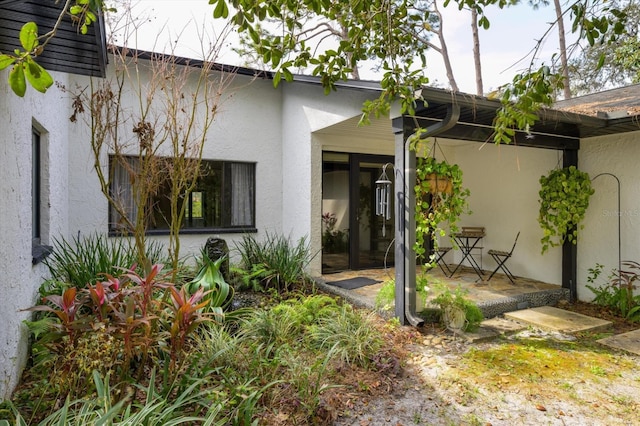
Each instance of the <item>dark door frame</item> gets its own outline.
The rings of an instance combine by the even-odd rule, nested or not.
[[[354,270],[362,269],[371,266],[363,265],[360,261],[360,251],[359,246],[360,240],[359,213],[360,189],[360,163],[365,162],[377,162],[382,164],[394,162],[394,156],[390,155],[351,153],[349,163],[349,227],[350,231],[349,244],[349,269]],[[374,210],[373,201],[373,197],[375,193],[375,187],[371,186],[372,200],[372,213]],[[379,172],[382,173],[382,168]]]

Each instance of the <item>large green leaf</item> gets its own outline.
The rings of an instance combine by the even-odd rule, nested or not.
[[[14,63],[16,58],[8,55],[2,54],[0,54],[0,70],[2,70],[6,68],[10,65]]]
[[[24,69],[26,77],[29,82],[33,88],[42,93],[45,93],[48,88],[53,84],[53,79],[49,73],[41,66],[29,57],[26,62]]]
[[[24,69],[24,63],[19,63],[14,66],[10,72],[9,77],[9,84],[14,93],[19,97],[23,97],[26,91],[26,85]]]
[[[35,22],[26,22],[21,29],[19,37],[22,46],[26,52],[31,52],[39,44],[38,37],[38,28]]]

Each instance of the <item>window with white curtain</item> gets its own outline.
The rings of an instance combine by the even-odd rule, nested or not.
[[[203,160],[201,166],[202,170],[195,189],[187,197],[186,213],[181,229],[206,232],[211,230],[246,231],[255,227],[255,163]],[[111,157],[111,192],[121,209],[134,223],[138,205],[135,201],[135,183],[139,170],[137,157],[126,157],[124,161],[116,161]],[[168,179],[160,184],[159,190],[147,207],[149,221],[148,230],[161,232],[169,229],[170,207],[169,198],[171,185]],[[110,206],[109,228],[110,232],[127,232],[126,223],[115,207]]]

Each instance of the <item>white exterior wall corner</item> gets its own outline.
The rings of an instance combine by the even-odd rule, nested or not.
[[[2,295],[0,302],[0,391],[0,398],[9,398],[27,361],[28,333],[23,321],[29,318],[30,314],[21,310],[34,306],[39,286],[47,276],[47,270],[42,263],[33,266],[31,247],[32,230],[31,221],[31,153],[32,127],[35,122],[42,134],[42,144],[49,148],[45,150],[42,160],[44,165],[43,176],[45,180],[42,212],[45,223],[42,237],[43,243],[50,244],[52,237],[67,233],[68,226],[68,172],[68,130],[69,102],[65,95],[53,85],[46,94],[42,94],[29,87],[24,98],[16,97],[6,83],[8,70],[0,72],[0,218],[0,234],[2,238],[0,245],[0,291]],[[52,73],[55,80],[68,85],[68,74]]]
[[[313,258],[308,268],[311,275],[316,276],[321,274],[321,227],[322,205],[322,143],[312,132],[339,122],[360,115],[364,100],[377,98],[379,92],[341,88],[326,96],[321,85],[296,82],[283,85],[282,127],[283,131],[282,144],[282,185],[283,207],[282,214],[283,234],[296,242],[301,238],[307,238]]]
[[[578,296],[580,300],[593,300],[594,294],[586,287],[589,268],[593,268],[598,263],[604,265],[603,272],[596,284],[598,286],[604,283],[610,272],[618,269],[619,255],[621,261],[640,261],[640,185],[640,169],[637,164],[640,157],[640,131],[586,139],[581,141],[581,148],[579,152],[579,168],[590,175],[595,192],[591,199],[583,224],[584,228],[578,231]],[[618,193],[616,179],[608,174],[595,178],[600,173],[609,173],[615,175],[620,181],[620,207],[618,210]],[[618,234],[618,226],[620,226],[620,240]],[[620,254],[618,249],[620,243]]]
[[[225,89],[215,120],[208,132],[202,159],[252,162],[256,162],[256,227],[258,231],[256,238],[262,238],[266,232],[280,233],[282,229],[281,219],[282,203],[282,169],[281,90],[274,89],[271,81],[236,74],[231,85]],[[70,232],[74,235],[87,235],[94,232],[106,234],[108,230],[108,204],[100,189],[99,183],[93,167],[93,156],[90,146],[90,129],[85,117],[71,127],[74,150],[70,158],[71,191],[70,204]],[[217,235],[205,234],[181,235],[181,256],[187,258],[198,255],[209,237],[218,236],[226,240],[233,257],[235,242],[242,239],[242,233],[224,233]],[[124,102],[133,113],[126,120],[133,121],[136,115],[135,99],[129,90]],[[80,87],[88,86],[89,79],[77,77],[74,84]],[[155,236],[151,239],[167,244],[168,236]],[[107,71],[107,79],[114,79],[114,69],[112,64]],[[106,152],[101,161],[106,165],[109,157]],[[149,78],[143,74],[143,82]]]

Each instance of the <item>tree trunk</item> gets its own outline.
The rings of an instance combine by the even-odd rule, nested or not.
[[[444,36],[443,23],[443,19],[438,9],[436,2],[433,2],[434,11],[438,17],[439,23],[439,30],[436,32],[439,39],[440,45],[440,52],[443,58],[444,63],[448,80],[452,91],[459,92],[458,86],[453,74],[453,71],[449,57],[446,42]]]
[[[478,19],[477,10],[472,7],[471,10],[471,22],[473,42],[473,49],[474,63],[476,78],[476,93],[478,96],[482,96],[484,92],[483,87],[482,73],[480,57],[480,45],[478,27]]]
[[[568,64],[566,47],[565,32],[561,5],[559,0],[554,0],[554,4],[556,13],[558,29],[559,44],[561,64],[561,70],[564,86],[564,98],[569,99],[572,97],[570,87]]]

